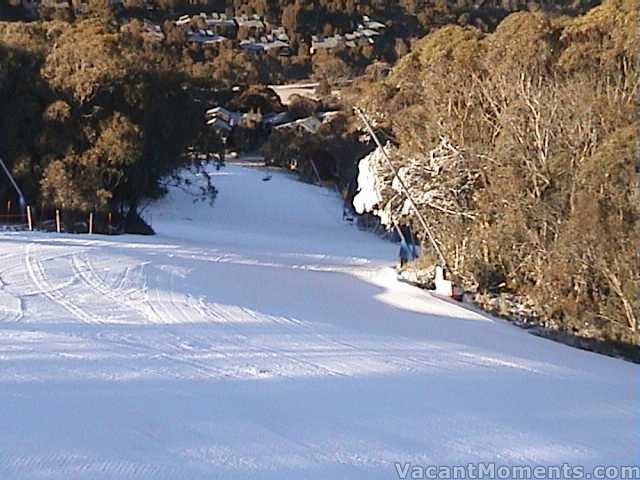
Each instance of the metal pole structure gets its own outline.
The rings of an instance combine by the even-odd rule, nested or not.
[[[438,256],[443,268],[447,269],[447,262],[433,234],[424,217],[418,208],[409,190],[399,174],[398,170],[393,164],[384,147],[380,141],[363,110],[358,107],[354,107],[354,110],[362,120],[383,155],[398,181],[403,191],[426,233]]]
[[[26,201],[22,192],[2,159],[0,157],[0,166],[6,175],[16,191],[18,195],[21,207],[24,209],[26,205]]]

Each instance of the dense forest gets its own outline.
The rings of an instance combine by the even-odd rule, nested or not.
[[[609,0],[578,18],[534,12],[514,13],[501,22],[494,33],[486,34],[474,28],[448,25],[419,40],[384,82],[359,82],[352,92],[352,100],[368,112],[389,142],[389,150],[425,217],[429,220],[451,269],[467,287],[475,291],[516,292],[525,296],[543,325],[586,336],[639,344],[638,321],[640,314],[640,203],[637,100],[638,6],[635,0]],[[416,232],[422,229],[393,182],[393,173],[383,162],[374,160],[371,166],[378,174],[383,201],[374,208],[398,222],[414,224]]]
[[[23,23],[7,22],[0,25],[0,156],[6,160],[32,205],[62,208],[65,213],[99,211],[136,214],[141,199],[157,197],[163,193],[163,181],[180,167],[189,164],[188,158],[183,155],[187,147],[197,141],[206,105],[199,101],[201,89],[216,82],[212,79],[204,80],[188,68],[168,50],[146,43],[125,29],[120,29],[106,11],[72,23],[56,21]],[[0,198],[9,193],[9,185],[3,181]]]
[[[257,86],[312,76],[327,83],[360,75],[375,59],[395,60],[408,52],[412,40],[426,31],[451,22],[493,28],[509,11],[528,7],[514,2],[503,4],[483,3],[344,1],[265,1],[234,2],[126,1],[121,4],[99,0],[60,2],[54,8],[46,1],[30,16],[18,0],[3,2],[1,14],[7,21],[0,25],[0,155],[9,165],[33,205],[62,207],[66,212],[81,210],[125,212],[136,209],[141,199],[162,194],[162,179],[189,161],[183,154],[187,146],[206,144],[208,148],[221,143],[202,127],[205,108],[221,103],[221,98],[241,106],[247,89],[255,91]],[[293,56],[256,55],[240,50],[231,41],[210,47],[185,42],[184,33],[170,19],[203,11],[225,11],[230,15],[259,14],[274,25],[282,25],[292,38]],[[384,20],[389,28],[383,43],[347,51],[343,49],[311,57],[308,42],[313,32],[327,35],[348,30],[368,14]],[[163,37],[150,35],[144,20],[151,20],[162,26]],[[589,4],[561,2],[554,9],[578,11]],[[354,173],[352,158],[341,175],[347,178]],[[234,98],[228,94],[233,87],[242,89]],[[262,101],[262,113],[274,109]],[[5,184],[0,199],[9,194]]]
[[[170,22],[183,14],[192,15],[195,20],[200,13],[225,12],[227,16],[257,15],[272,26],[283,27],[291,40],[293,56],[285,58],[270,58],[266,68],[253,67],[260,72],[251,79],[266,83],[279,83],[286,79],[307,77],[313,74],[318,77],[359,75],[375,60],[394,62],[410,51],[413,42],[433,30],[446,25],[473,26],[484,32],[493,31],[502,19],[512,12],[524,10],[537,10],[574,15],[582,13],[598,2],[594,0],[527,1],[519,0],[394,0],[390,1],[370,0],[249,0],[134,0],[110,1],[114,6],[111,13],[105,13],[107,0],[73,0],[66,2],[57,2],[57,7],[50,6],[50,2],[41,2],[40,7],[29,15],[18,6],[22,0],[9,0],[17,6],[0,11],[0,18],[36,18],[71,22],[84,19],[88,12],[116,15],[122,24],[132,19],[149,19],[163,26],[167,43],[180,51],[185,41],[184,34]],[[312,37],[348,33],[361,21],[364,15],[384,22],[387,29],[382,41],[372,45],[364,44],[352,49],[339,48],[317,55],[311,55]],[[223,48],[188,48],[185,54],[195,63],[220,57],[219,66],[234,62],[227,42]],[[218,77],[229,81],[230,68]],[[252,62],[238,61],[240,65],[250,67]],[[239,35],[246,38],[250,34],[245,31]],[[140,30],[139,26],[133,25],[133,30]],[[209,69],[209,74],[217,69]]]

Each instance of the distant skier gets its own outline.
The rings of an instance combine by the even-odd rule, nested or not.
[[[399,258],[399,265],[400,269],[404,268],[404,267],[407,263],[409,261],[410,255],[410,250],[404,240],[402,240],[400,245]]]
[[[354,218],[352,213],[350,209],[346,206],[343,207],[342,219],[347,222],[352,223],[354,222]]]

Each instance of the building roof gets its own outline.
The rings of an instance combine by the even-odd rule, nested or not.
[[[260,52],[265,52],[270,51],[276,49],[289,49],[290,47],[289,43],[280,40],[272,39],[270,41],[268,37],[263,37],[258,41],[252,38],[247,40],[240,41],[240,48],[251,51]]]
[[[340,35],[329,37],[322,37],[314,36],[312,40],[312,48],[317,49],[329,49],[336,48],[345,42],[345,38]]]
[[[364,25],[366,28],[373,29],[377,30],[386,29],[386,25],[382,23],[375,21],[365,21]]]
[[[219,118],[211,118],[207,123],[207,124],[215,129],[228,131],[232,130],[232,126],[230,124],[223,120]]]
[[[276,126],[275,129],[288,129],[292,128],[306,131],[313,134],[317,133],[321,126],[323,121],[314,116],[309,117]]]
[[[248,17],[246,16],[234,17],[235,21],[239,27],[251,28],[255,28],[261,30],[266,28],[264,21],[257,16]]]
[[[196,32],[188,32],[188,41],[196,43],[209,44],[214,44],[222,42],[228,39],[223,36],[215,34],[215,33],[209,30],[206,31],[200,30]]]
[[[265,124],[275,127],[291,122],[291,113],[287,111],[284,112],[265,114],[262,121]]]
[[[225,18],[216,17],[214,16],[215,17],[205,19],[206,24],[210,26],[219,26],[232,27],[236,27],[236,25],[235,21],[231,19]]]
[[[228,110],[223,107],[214,107],[216,108],[209,109],[206,113],[207,117],[210,118],[210,122],[216,119],[222,120],[223,121],[232,127],[240,123],[243,115],[241,113]]]
[[[363,29],[359,31],[365,36],[368,37],[372,37],[381,35],[381,33],[377,31],[369,29]]]

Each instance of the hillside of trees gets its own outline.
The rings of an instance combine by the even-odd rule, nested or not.
[[[348,78],[362,71],[377,56],[394,60],[407,52],[411,38],[438,25],[452,22],[470,24],[482,17],[487,25],[495,25],[509,10],[527,8],[524,4],[425,2],[330,1],[308,1],[158,2],[126,1],[123,8],[110,8],[105,0],[87,0],[85,9],[77,10],[73,1],[68,9],[42,6],[41,13],[46,20],[0,22],[0,153],[14,173],[32,204],[73,211],[135,211],[142,198],[152,198],[162,194],[162,179],[189,161],[184,154],[187,146],[218,145],[220,141],[203,128],[203,113],[209,105],[238,101],[228,94],[232,88],[279,83],[313,74],[325,82]],[[268,55],[253,55],[224,44],[210,48],[185,43],[183,36],[167,19],[182,13],[204,11],[225,11],[231,15],[258,13],[276,25],[283,25],[290,34],[298,54],[290,58],[278,58]],[[389,41],[378,51],[337,51],[310,59],[307,45],[312,31],[328,35],[349,30],[366,14],[383,19],[390,28]],[[334,150],[326,153],[320,144],[312,155],[358,154],[364,150],[337,135]],[[146,34],[142,16],[161,23],[166,38],[162,41]],[[0,14],[15,20],[21,13],[16,0],[3,5]],[[354,177],[352,158],[342,162],[342,178]],[[581,2],[553,7],[576,9],[585,8]],[[12,196],[5,185],[0,193],[1,200]],[[150,2],[152,10],[142,8]]]
[[[361,106],[375,121],[420,208],[435,232],[452,271],[472,291],[513,292],[525,296],[543,325],[582,336],[638,345],[640,308],[640,198],[638,146],[638,7],[635,0],[609,0],[577,18],[533,12],[514,13],[501,22],[494,33],[486,34],[472,27],[446,26],[421,39],[383,82],[360,81],[351,92],[352,103]],[[384,201],[377,207],[400,223],[408,223],[421,232],[417,219],[392,183],[393,175],[383,162],[375,165]],[[426,242],[426,249],[433,263],[436,257]]]
[[[106,6],[107,0],[73,0],[68,7],[52,7],[44,3],[37,11],[41,19],[73,22],[84,18],[87,10],[104,15],[115,15],[121,23],[134,19],[148,19],[161,25],[169,43],[177,50],[186,50],[187,54],[198,67],[209,72],[217,72],[217,68],[207,68],[217,58],[217,67],[223,67],[230,63],[252,71],[248,74],[262,83],[276,83],[313,76],[319,79],[339,80],[359,75],[374,61],[394,62],[410,51],[413,42],[433,30],[448,25],[473,26],[484,32],[493,31],[502,19],[513,12],[527,10],[577,15],[599,2],[595,0],[526,1],[522,0],[322,0],[318,1],[302,0],[123,0],[121,5],[110,10]],[[185,46],[184,32],[171,23],[181,14],[195,15],[202,13],[223,12],[230,16],[258,15],[272,26],[283,26],[291,41],[292,57],[266,56],[257,62],[243,54],[233,50],[226,44],[222,47]],[[382,41],[353,48],[338,48],[311,55],[312,36],[329,36],[351,32],[365,15],[383,22],[388,27]],[[4,6],[0,13],[0,19],[30,18],[27,11],[18,7]],[[226,68],[219,78],[236,74],[233,68]],[[139,24],[133,25],[132,30],[142,30]],[[11,0],[8,4],[20,4],[20,0]]]
[[[58,22],[0,23],[0,153],[14,173],[31,205],[61,208],[66,212],[101,211],[135,213],[142,199],[153,198],[163,194],[163,181],[178,168],[190,162],[183,154],[188,146],[196,142],[203,122],[205,105],[192,93],[202,87],[203,81],[175,62],[174,58],[162,49],[153,48],[114,26],[108,19],[96,16],[72,23]],[[2,182],[1,199],[11,198],[8,182]]]

